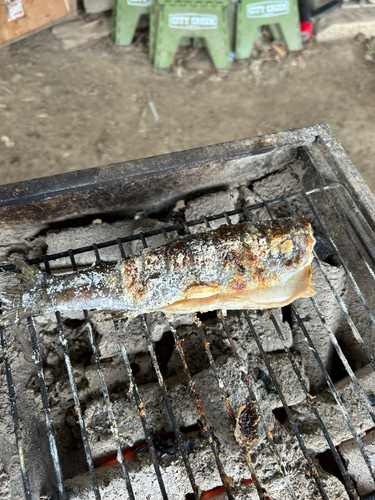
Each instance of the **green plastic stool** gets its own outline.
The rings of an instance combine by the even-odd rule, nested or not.
[[[187,0],[156,0],[151,11],[150,57],[154,60],[154,66],[158,68],[169,68],[182,38],[198,38],[203,41],[205,48],[209,53],[216,68],[225,69],[230,68],[230,50],[227,8],[230,0],[191,1]]]
[[[149,36],[149,58],[152,62],[154,60],[154,56],[156,40],[156,36],[158,17],[161,7],[157,4],[153,4],[150,8],[150,13]],[[188,37],[183,37],[180,41],[179,45],[187,46],[192,45],[192,39]],[[199,45],[202,46],[204,45],[198,40],[193,40],[193,45],[194,47]]]
[[[236,59],[241,59],[248,58],[251,54],[254,43],[258,36],[259,28],[264,25],[269,25],[271,33],[280,32],[287,46],[290,51],[302,50],[302,41],[300,31],[300,21],[297,0],[265,0],[261,1],[253,0],[242,0],[237,7],[236,49]],[[276,23],[275,29],[273,28]]]
[[[150,8],[153,3],[153,0],[116,0],[115,11],[113,17],[114,21],[113,36],[115,44],[120,45],[131,45],[139,19],[141,15],[150,13]]]

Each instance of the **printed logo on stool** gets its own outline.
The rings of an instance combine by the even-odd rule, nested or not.
[[[169,14],[169,27],[173,28],[188,29],[196,30],[197,29],[217,29],[218,23],[218,16],[216,15],[205,14],[187,13],[175,13],[173,14]]]
[[[290,10],[290,4],[289,0],[267,0],[265,1],[247,4],[246,9],[246,16],[249,18],[259,18],[272,17],[282,15],[289,14]]]
[[[153,5],[154,1],[155,0],[127,0],[127,4],[130,5],[135,6],[139,6],[144,7]]]

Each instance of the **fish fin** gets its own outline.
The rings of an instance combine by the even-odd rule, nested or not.
[[[35,313],[35,311],[26,310],[22,304],[22,297],[25,291],[26,287],[37,284],[38,277],[43,274],[41,271],[25,262],[19,261],[13,263],[16,268],[6,272],[12,272],[12,277],[17,279],[18,283],[7,286],[6,285],[0,293],[0,299],[2,307],[2,312],[0,316],[0,325],[10,325]]]

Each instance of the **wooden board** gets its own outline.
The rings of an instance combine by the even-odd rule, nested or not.
[[[76,12],[76,0],[22,0],[25,16],[19,19],[9,22],[6,8],[4,4],[3,0],[0,0],[0,45],[11,43],[35,32],[53,25],[65,18],[70,18],[74,16]]]

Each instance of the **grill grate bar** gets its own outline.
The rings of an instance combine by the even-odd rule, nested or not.
[[[0,325],[0,339],[6,374],[8,390],[8,396],[11,406],[11,411],[14,427],[14,431],[16,438],[16,443],[18,451],[23,484],[26,500],[32,500],[29,481],[24,457],[23,448],[22,436],[21,432],[17,406],[17,397],[15,392],[11,368],[8,356],[8,351],[5,334],[5,329]]]
[[[133,373],[124,342],[119,332],[118,321],[114,321],[114,326],[121,352],[126,368],[130,382],[134,398],[138,411],[147,443],[153,462],[155,472],[162,496],[163,500],[168,500],[168,495],[167,495],[159,466],[154,445],[151,436],[148,426],[146,416],[146,408],[140,397],[137,385],[134,378]],[[126,256],[120,239],[117,239],[121,258],[125,259]]]
[[[343,403],[341,398],[335,388],[331,378],[328,373],[322,362],[320,357],[317,352],[313,343],[294,305],[292,305],[292,310],[303,333],[310,347],[313,351],[313,353],[325,377],[329,387],[340,409],[351,432],[362,455],[364,459],[369,470],[371,476],[375,484],[375,477],[371,464],[370,460],[358,435]]]
[[[229,418],[234,428],[236,427],[236,418],[225,390],[225,385],[219,373],[212,355],[209,343],[204,334],[201,324],[196,315],[194,315],[194,321],[197,327],[199,334],[204,346],[209,362],[221,391],[223,400],[227,410]],[[250,454],[245,443],[241,442],[239,445],[247,463],[252,476],[253,481],[257,490],[258,495],[261,500],[265,499],[264,493],[264,489],[261,485],[260,481],[252,465]],[[228,214],[224,211],[224,216],[228,224],[231,224]],[[207,228],[211,227],[207,218],[203,217]],[[255,395],[251,390],[250,395],[252,400],[255,400]],[[224,325],[224,319],[221,313],[221,320]]]
[[[230,404],[229,400],[226,395],[223,382],[219,374],[211,353],[208,342],[206,340],[199,322],[196,316],[194,320],[196,324],[212,369],[222,393],[222,397],[228,413],[229,418],[234,428],[236,425],[236,419]],[[178,338],[177,332],[172,323],[168,319],[169,326],[171,331],[186,374],[187,375],[189,387],[198,409],[199,415],[203,409],[200,399],[195,392],[194,383],[191,378],[182,349],[181,342]],[[240,446],[252,476],[253,481],[257,490],[258,495],[261,500],[264,500],[264,491],[254,470],[251,463],[251,457],[245,445],[241,444]],[[186,233],[190,235],[190,230],[185,222],[184,227]],[[204,217],[204,222],[209,229],[210,225],[207,217]],[[221,475],[220,467],[216,458],[216,452],[214,456]],[[163,233],[165,241],[168,242],[168,238],[166,233]],[[207,422],[204,426],[208,429]],[[210,437],[207,433],[208,440],[210,441]],[[202,422],[202,428],[204,428]],[[226,486],[223,481],[224,486]]]
[[[150,353],[153,366],[154,367],[167,409],[168,413],[177,441],[178,445],[191,485],[193,489],[193,493],[197,500],[199,500],[201,494],[199,488],[196,483],[187,453],[186,447],[177,424],[176,418],[171,405],[164,382],[163,376],[161,372],[152,341],[151,340],[146,320],[145,315],[142,315],[142,327],[147,341],[148,349]],[[143,248],[147,248],[147,245],[145,237],[142,231],[138,233],[143,245]],[[220,475],[221,478],[225,477]]]
[[[216,444],[211,434],[209,426],[206,417],[206,412],[202,404],[202,402],[196,390],[195,385],[188,368],[184,352],[182,348],[181,341],[178,336],[177,332],[172,323],[168,320],[169,327],[174,339],[176,351],[177,351],[183,366],[183,369],[185,373],[190,393],[196,405],[198,412],[200,425],[205,436],[210,444],[211,450],[219,472],[221,480],[225,489],[228,499],[235,500],[232,493],[231,480],[226,473],[220,459]]]
[[[375,416],[370,402],[359,383],[344,354],[334,334],[328,326],[327,322],[321,312],[315,298],[310,296],[310,300],[311,300],[323,325],[328,333],[337,353],[338,354],[346,369],[348,374],[357,390],[360,394],[368,412],[375,424]],[[333,289],[333,285],[320,262],[320,261],[314,250],[314,255],[315,259],[323,273],[332,291]],[[284,201],[293,215],[295,212],[287,200]],[[267,202],[265,202],[265,206],[270,216],[273,217],[272,212],[268,206]],[[335,214],[337,210],[332,202],[330,202],[331,207],[335,208]],[[335,296],[339,297],[336,291],[335,292]],[[314,354],[318,355],[315,349]]]
[[[189,480],[193,489],[193,493],[196,500],[201,499],[201,492],[195,481],[194,475],[191,466],[190,461],[188,457],[186,448],[179,429],[177,423],[173,410],[170,403],[163,377],[161,373],[155,351],[149,333],[146,321],[144,315],[141,315],[142,328],[145,336],[152,361],[153,366],[155,370],[162,393],[163,397],[168,413],[177,441],[179,450],[181,454]]]
[[[340,204],[341,208],[344,212],[354,232],[362,244],[374,264],[375,264],[375,234],[373,230],[359,208],[356,201],[353,196],[346,187],[347,186],[342,185],[340,190],[336,190],[335,195],[337,196],[337,200]],[[352,201],[349,204],[348,198]],[[357,226],[362,225],[362,229]]]
[[[335,336],[329,326],[326,320],[322,314],[315,297],[309,297],[326,331],[327,332],[336,351],[356,389],[359,393],[366,408],[369,414],[374,422],[375,424],[375,415],[373,409],[369,400],[367,396],[363,390],[355,374],[350,366],[348,361],[343,352]]]
[[[196,319],[197,328],[202,341],[212,369],[218,384],[221,390],[223,400],[227,410],[229,418],[234,429],[236,426],[236,418],[225,390],[225,385],[219,373],[213,358],[211,351],[209,347],[209,343],[206,338],[201,327],[198,319]],[[250,454],[248,448],[244,442],[238,443],[247,463],[252,476],[252,479],[255,485],[258,495],[261,500],[265,500],[265,489],[261,485],[260,481],[253,467],[251,460]]]
[[[271,432],[266,425],[261,405],[261,397],[256,393],[254,381],[250,382],[250,375],[245,369],[239,356],[233,339],[225,322],[223,312],[221,311],[217,311],[217,315],[221,322],[231,347],[232,352],[235,358],[241,373],[241,379],[246,385],[248,389],[250,398],[256,402],[260,416],[260,421],[264,430],[269,445],[274,455],[280,471],[292,498],[296,500],[297,498],[294,492],[292,484],[289,475],[288,475],[282,462],[276,446],[273,440],[273,437]]]
[[[97,481],[95,474],[91,451],[88,439],[79,398],[74,378],[73,371],[68,351],[68,344],[64,332],[60,312],[55,312],[59,333],[59,339],[63,349],[64,357],[74,401],[75,406],[74,408],[78,417],[79,427],[80,425],[81,436],[92,483],[96,500],[101,500],[101,497]]]
[[[286,352],[298,379],[306,396],[307,400],[312,408],[324,435],[335,457],[337,456],[339,462],[337,462],[339,467],[343,469],[345,482],[348,487],[348,491],[353,491],[353,486],[350,479],[347,475],[340,458],[327,430],[322,421],[319,414],[311,404],[311,396],[301,374],[298,366],[291,352],[286,343],[275,317],[272,312],[269,312],[270,317],[283,345],[285,352]],[[244,311],[246,319],[249,324],[250,328],[263,358],[267,366],[270,375],[288,416],[305,457],[323,498],[325,498],[326,492],[320,488],[321,483],[314,464],[311,468],[311,459],[304,444],[303,439],[291,415],[290,411],[286,407],[286,401],[284,397],[281,397],[282,392],[275,378],[275,374],[271,375],[270,369],[270,364],[262,347],[259,338],[258,339],[254,337],[255,330],[247,313]],[[273,215],[268,202],[264,201],[264,206],[269,216],[274,219]],[[352,495],[351,498],[356,499]]]
[[[59,338],[63,351],[65,363],[67,370],[69,381],[73,396],[75,406],[74,407],[77,415],[80,428],[82,441],[93,487],[96,500],[100,500],[101,497],[94,469],[90,446],[88,440],[85,424],[82,414],[82,410],[78,394],[68,350],[68,344],[65,336],[60,312],[58,310],[55,314],[59,333]],[[44,257],[44,262],[47,274],[50,274],[50,269],[47,255]]]
[[[289,360],[305,394],[307,401],[317,420],[325,438],[329,446],[337,464],[344,479],[346,488],[350,498],[354,500],[358,498],[351,480],[345,468],[337,450],[323,421],[322,420],[318,411],[314,404],[314,401],[303,378],[298,365],[292,353],[286,343],[278,323],[273,313],[269,311],[269,316],[282,343]],[[320,360],[319,365],[321,367],[322,363],[312,342],[310,346],[314,351],[314,355],[316,352],[316,358]],[[292,305],[292,309],[298,320],[303,324],[303,323],[298,314],[296,308]],[[329,376],[327,372],[323,372],[325,376]],[[304,334],[305,332],[305,326],[304,328]]]
[[[302,320],[299,315],[295,305],[291,303],[291,308],[304,335],[325,378],[336,401],[352,434],[369,470],[371,476],[375,483],[375,479],[370,460],[359,437],[343,403],[312,341]],[[306,386],[295,361],[287,345],[286,345],[280,329],[272,313],[270,317],[281,340],[294,369],[306,395],[308,401],[310,405],[335,458],[337,464],[342,472],[347,488],[349,488],[348,493],[353,490],[352,483],[347,474],[344,468],[341,460],[325,426],[312,402]],[[265,206],[270,217],[274,218],[271,210],[266,201]],[[319,259],[314,253],[316,259],[321,267]]]
[[[150,230],[140,233],[123,237],[96,244],[95,247],[98,249],[106,248],[112,246],[118,245],[118,240],[120,239],[122,243],[141,240],[145,238],[162,234],[168,232],[183,230],[188,233],[189,231],[185,228],[205,223],[205,219],[212,221],[225,217],[225,213],[221,213],[186,222],[184,221],[168,226]],[[337,182],[326,186],[312,189],[308,191],[303,191],[273,199],[268,201],[269,206],[281,203],[285,198],[291,200],[301,198],[306,194],[308,195],[320,192],[321,189],[327,190],[336,189],[343,186]],[[93,251],[93,245],[86,246],[49,255],[49,261],[64,258],[70,258],[71,252],[75,255]],[[226,212],[228,216],[238,215],[264,207],[264,202],[260,202],[247,207],[240,208]],[[43,263],[43,258],[35,258],[27,260],[30,265]],[[7,271],[14,269],[16,265],[10,264],[5,265],[1,265],[0,270]]]
[[[130,500],[135,500],[135,498],[129,475],[124,458],[116,421],[113,411],[112,405],[110,400],[108,388],[105,381],[103,370],[101,366],[100,358],[97,346],[94,338],[92,325],[87,310],[83,310],[89,341],[91,346],[98,375],[105,403],[107,407],[108,414],[111,422],[111,429],[116,443],[117,453],[117,459],[121,467],[122,474],[125,480],[128,493]],[[70,257],[73,270],[76,272],[77,268],[72,250],[70,252]]]
[[[354,336],[358,342],[375,372],[375,362],[373,356],[369,352],[358,330],[351,317],[345,304],[339,295],[334,287],[319,258],[314,249],[313,251],[314,257],[316,262],[326,281],[330,288],[330,289],[343,312],[350,327]],[[296,214],[294,210],[291,206],[286,197],[285,197],[284,201],[292,214]]]
[[[146,409],[140,398],[137,385],[136,385],[129,360],[124,343],[118,333],[118,339],[122,356],[126,367],[132,389],[133,396],[135,400],[142,425],[150,454],[152,458],[154,468],[161,492],[163,500],[168,500],[168,497],[165,488],[158,462],[155,449],[148,427],[146,416]],[[115,320],[115,331],[118,331],[118,322]]]
[[[277,380],[276,375],[261,344],[260,340],[255,330],[252,322],[246,310],[242,312],[244,315],[254,339],[257,344],[260,353],[267,367],[270,376],[288,417],[307,463],[311,473],[320,492],[323,499],[325,500],[329,500],[325,491],[323,484],[322,484],[316,468],[307,449],[302,436],[297,426],[288,406],[284,395]]]
[[[341,254],[321,220],[316,210],[312,201],[305,195],[305,199],[326,237],[329,241],[337,256],[350,281],[351,282],[356,293],[360,299],[365,309],[374,325],[375,325],[375,317],[373,313],[367,303],[357,283],[342,257]],[[375,363],[371,355],[369,359],[375,371]],[[366,348],[366,353],[368,352]]]
[[[48,396],[44,378],[43,368],[38,345],[37,340],[35,327],[32,318],[28,316],[27,321],[32,347],[35,365],[36,365],[44,413],[45,417],[50,450],[58,486],[59,495],[61,500],[66,500],[66,495],[64,489],[60,463],[56,444],[55,431],[48,402]]]
[[[349,230],[344,220],[329,196],[322,189],[321,192],[326,201],[330,206],[333,210],[337,219],[340,223],[349,239],[355,248],[358,255],[360,259],[363,263],[372,281],[375,283],[375,274],[373,270],[369,265],[363,255],[354,239]]]

